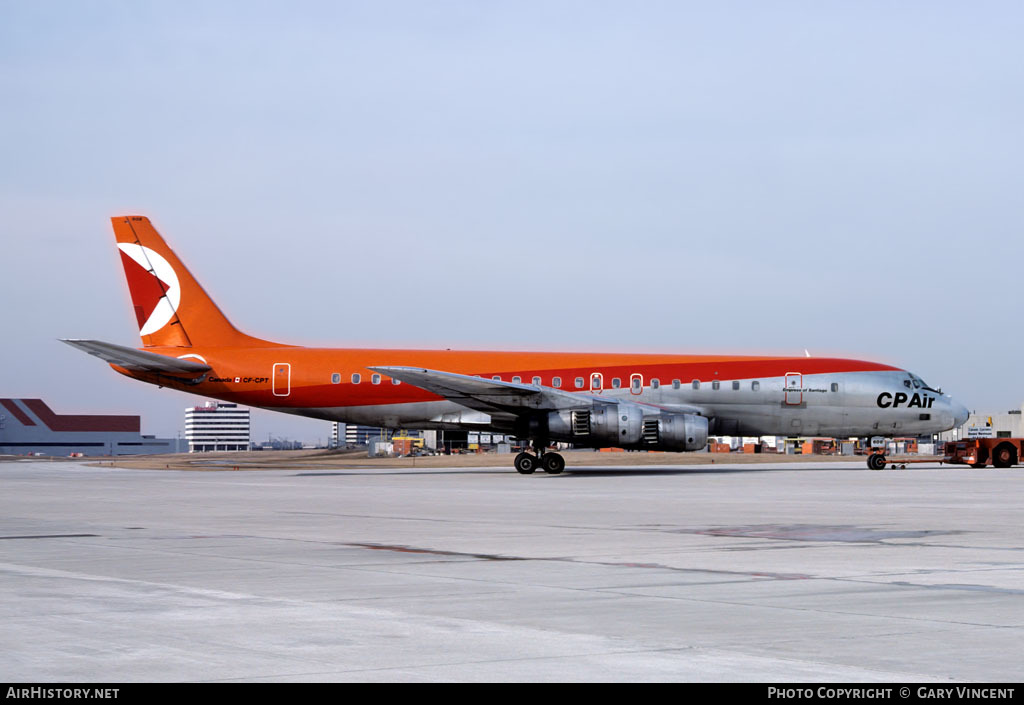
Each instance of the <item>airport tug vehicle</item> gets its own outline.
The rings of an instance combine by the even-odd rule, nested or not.
[[[1008,468],[1018,464],[1024,452],[1024,438],[973,438],[946,443],[946,453],[944,462],[955,464],[966,464],[976,468],[985,467],[987,463],[991,463],[994,468]]]

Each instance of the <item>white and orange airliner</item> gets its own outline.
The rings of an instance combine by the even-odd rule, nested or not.
[[[395,349],[311,348],[270,342],[241,333],[226,318],[145,216],[118,216],[112,222],[143,344],[139,349],[91,340],[63,341],[107,361],[117,372],[138,380],[207,397],[314,418],[394,428],[468,430],[506,433],[531,441],[532,451],[518,454],[513,463],[519,473],[561,472],[566,464],[560,454],[548,450],[553,442],[564,441],[578,446],[679,451],[703,450],[709,434],[757,436],[881,436],[930,434],[964,423],[968,409],[905,370],[879,363],[837,358],[587,353],[547,353]]]

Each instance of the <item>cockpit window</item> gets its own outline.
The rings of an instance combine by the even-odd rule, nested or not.
[[[904,383],[908,388],[912,385],[914,389],[922,389],[933,392],[939,393],[939,391],[929,386],[919,377],[911,373],[908,373],[910,378],[909,380],[905,380]]]

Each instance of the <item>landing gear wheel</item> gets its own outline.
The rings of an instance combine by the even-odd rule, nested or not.
[[[874,470],[880,470],[884,469],[886,462],[884,455],[876,453],[869,456],[867,462],[869,469]]]
[[[535,472],[537,465],[537,460],[535,456],[529,453],[523,452],[517,455],[514,461],[514,468],[521,474],[532,474]]]
[[[541,457],[541,465],[545,473],[550,474],[559,474],[564,470],[565,466],[564,458],[559,453],[547,453]]]

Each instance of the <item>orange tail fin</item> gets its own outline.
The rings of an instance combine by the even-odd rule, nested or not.
[[[149,219],[143,216],[119,216],[111,218],[142,340],[145,347],[168,346],[176,347],[274,345],[239,332],[228,320],[154,228]]]

